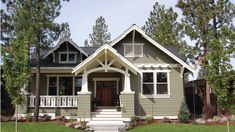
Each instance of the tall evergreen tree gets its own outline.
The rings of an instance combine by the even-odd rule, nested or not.
[[[84,44],[85,47],[90,47],[87,39],[85,39]]]
[[[71,36],[70,27],[69,29],[69,25],[66,21],[66,23],[62,24],[62,31],[60,35],[59,40],[62,40],[64,38],[70,38]]]
[[[36,82],[35,93],[36,97],[35,100],[34,121],[38,121],[40,94],[40,50],[49,46],[53,43],[53,41],[57,40],[60,34],[62,28],[61,25],[54,22],[55,18],[59,16],[61,7],[61,1],[59,0],[48,0],[42,1],[38,0],[34,1],[30,0],[8,0],[6,1],[7,9],[8,13],[11,18],[11,23],[10,21],[11,26],[15,27],[16,28],[20,28],[17,30],[21,30],[24,31],[22,35],[27,42],[31,46],[35,47],[36,52],[35,53],[36,57],[35,61],[36,65]],[[7,34],[7,37],[10,37],[10,40],[16,38],[18,34],[17,33],[14,28],[10,33],[11,34]],[[15,25],[20,25],[20,27],[16,27]]]
[[[174,46],[181,50],[183,50],[185,43],[182,39],[183,37],[182,26],[177,21],[178,14],[172,10],[171,6],[168,10],[164,5],[161,5],[157,2],[156,2],[153,7],[153,9],[150,13],[150,15],[144,26],[142,27],[143,29],[146,33],[148,35],[152,38],[157,42],[162,45],[167,46]]]
[[[235,52],[234,48],[235,44],[234,42],[235,34],[235,29],[233,25],[235,12],[235,7],[232,3],[227,0],[196,0],[179,0],[177,6],[181,9],[183,13],[183,17],[182,22],[183,23],[186,35],[190,37],[190,39],[197,43],[189,50],[192,55],[192,61],[194,62],[199,61],[199,64],[203,72],[203,75],[206,80],[206,93],[205,108],[209,108],[211,106],[210,93],[210,88],[212,88],[212,91],[217,95],[219,104],[221,108],[228,105],[226,101],[228,98],[224,95],[226,90],[227,90],[224,82],[227,82],[227,77],[221,75],[226,73],[231,70],[231,65],[227,62],[229,62],[229,55]],[[215,83],[215,78],[218,83]],[[227,104],[222,104],[221,102],[225,103]]]
[[[92,34],[89,34],[90,40],[91,38],[90,42],[91,46],[96,47],[102,46],[104,44],[109,44],[111,39],[111,35],[108,31],[108,26],[105,21],[105,19],[101,16],[97,18],[95,26],[93,26],[93,30]]]

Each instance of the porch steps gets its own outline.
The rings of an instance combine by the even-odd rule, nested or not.
[[[111,108],[107,109],[97,109],[97,111],[91,113],[91,119],[88,123],[87,126],[88,126],[94,130],[96,132],[119,132],[119,128],[121,128],[125,126],[124,120],[123,120],[121,112],[119,112],[115,109],[110,109]]]

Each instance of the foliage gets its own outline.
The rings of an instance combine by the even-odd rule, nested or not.
[[[90,47],[90,46],[87,39],[85,39],[84,44],[85,47]]]
[[[26,122],[32,122],[33,121],[33,117],[31,115],[27,114],[26,120],[28,121]]]
[[[61,25],[62,27],[61,33],[59,39],[60,40],[62,40],[64,38],[70,38],[71,34],[69,26],[70,25],[66,22],[67,23],[64,23]]]
[[[177,22],[178,15],[177,13],[173,11],[173,10],[171,6],[168,10],[164,5],[161,5],[157,2],[156,2],[153,7],[153,9],[150,13],[150,15],[146,23],[143,27],[143,29],[146,33],[148,35],[152,38],[157,42],[162,45],[167,46],[174,46],[181,50],[182,50],[185,45],[185,43],[182,39],[183,36],[182,27],[179,22]]]
[[[185,102],[184,100],[181,104],[180,109],[178,115],[179,120],[184,123],[188,122],[190,117],[190,113],[188,107]]]
[[[218,1],[210,0],[190,0],[186,1],[182,0],[179,0],[177,6],[181,9],[183,13],[182,24],[184,27],[184,33],[196,44],[194,44],[186,49],[190,58],[193,63],[198,65],[201,69],[203,78],[207,80],[206,93],[207,96],[206,101],[206,105],[210,105],[210,96],[209,98],[210,86],[211,86],[213,92],[217,95],[218,99],[219,107],[223,110],[228,108],[230,98],[227,93],[227,85],[230,77],[231,66],[229,63],[231,57],[235,52],[235,28],[233,24],[235,15],[235,7],[232,3],[227,0],[216,0]]]
[[[145,118],[145,120],[148,124],[153,122],[153,117],[150,115],[146,115]]]
[[[108,31],[108,26],[105,21],[105,19],[101,16],[97,18],[95,26],[93,26],[93,30],[92,34],[89,34],[89,38],[91,39],[90,42],[91,46],[96,47],[97,47],[101,46],[105,44],[109,44],[110,43],[111,35]]]
[[[61,7],[61,1],[59,0],[40,1],[24,0],[25,1],[19,0],[7,0],[6,2],[7,10],[7,14],[9,17],[9,28],[4,28],[7,29],[11,29],[11,27],[15,27],[13,29],[7,32],[5,36],[9,37],[10,39],[11,40],[18,36],[19,32],[16,31],[21,31],[22,35],[23,40],[27,42],[29,44],[27,46],[30,46],[35,47],[36,53],[35,51],[36,59],[35,58],[36,65],[36,88],[35,93],[36,97],[35,102],[35,106],[34,117],[34,121],[38,120],[39,107],[39,103],[40,77],[40,50],[49,46],[53,43],[53,41],[57,40],[59,36],[62,29],[61,25],[54,22],[55,18],[59,16]],[[29,47],[28,47],[27,51],[29,51]],[[20,53],[22,52],[17,51]]]
[[[131,119],[131,121],[129,125],[132,127],[134,127],[138,125],[140,120],[141,119],[137,116],[132,116]]]
[[[217,114],[217,112],[215,106],[211,106],[213,105],[209,106],[207,105],[203,107],[203,117],[204,119],[208,119],[211,118]]]

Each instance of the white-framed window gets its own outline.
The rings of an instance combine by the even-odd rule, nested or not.
[[[126,43],[122,44],[124,45],[124,56],[127,57],[143,57],[143,45],[145,44],[141,43]]]
[[[77,57],[76,52],[59,52],[59,63],[76,63]]]
[[[141,88],[141,96],[144,98],[170,98],[170,70],[143,70],[141,76],[141,83],[142,81]]]

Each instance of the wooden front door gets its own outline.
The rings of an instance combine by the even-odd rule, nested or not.
[[[114,106],[115,99],[114,97],[116,89],[116,81],[97,81],[96,84],[96,95],[98,103],[97,105],[100,106]]]

